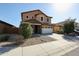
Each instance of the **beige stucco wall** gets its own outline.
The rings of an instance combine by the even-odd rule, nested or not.
[[[51,23],[51,19],[49,17],[49,21],[47,21],[48,17],[44,16],[46,15],[40,14],[38,15],[37,15],[36,19],[41,22],[44,23]],[[41,21],[41,17],[43,17],[43,21]]]
[[[56,25],[52,25],[52,28],[53,32],[57,33],[61,31],[62,29],[63,31],[63,26],[55,24]]]
[[[42,25],[42,28],[51,28],[51,25],[44,25],[46,24]]]
[[[32,16],[34,20],[35,18],[35,14],[41,13],[38,11],[33,11],[35,12],[24,13],[23,16],[23,21],[27,20],[32,19]],[[28,15],[28,19],[27,17]]]

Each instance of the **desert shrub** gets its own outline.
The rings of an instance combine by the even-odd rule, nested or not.
[[[0,42],[3,42],[8,41],[9,37],[8,35],[0,35]]]
[[[57,31],[58,34],[63,34],[65,32],[61,31]]]
[[[16,44],[20,44],[24,43],[24,39],[23,41],[24,37],[20,35],[19,34],[16,38]]]
[[[20,34],[24,36],[24,38],[27,38],[31,37],[32,33],[32,28],[30,23],[21,23],[20,28]]]
[[[78,35],[74,32],[72,33],[67,34],[70,36],[74,36]]]
[[[74,32],[74,23],[75,23],[74,19],[67,19],[69,20],[65,23],[63,28],[64,32],[64,33],[68,34]]]

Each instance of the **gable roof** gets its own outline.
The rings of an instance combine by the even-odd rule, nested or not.
[[[65,21],[63,21],[61,22],[55,24],[63,25],[67,22]]]
[[[38,9],[36,10],[35,10],[23,12],[21,14],[29,13],[33,12],[38,11],[45,15],[47,17],[53,18],[49,16],[48,16],[40,10]],[[37,13],[37,15],[38,15],[38,14]]]
[[[52,26],[57,26],[62,27],[64,25],[58,24],[52,24]]]
[[[57,24],[62,25],[62,26],[68,21],[66,20],[58,23],[54,23]],[[75,24],[79,24],[78,22],[75,22]]]
[[[0,23],[13,27],[16,27],[8,23],[1,20],[0,19]]]

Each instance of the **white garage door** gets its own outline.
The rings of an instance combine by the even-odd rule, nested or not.
[[[48,34],[53,32],[51,28],[42,28],[42,34]]]

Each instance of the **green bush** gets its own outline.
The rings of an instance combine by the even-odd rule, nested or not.
[[[27,38],[31,37],[32,33],[32,28],[30,23],[21,23],[20,28],[20,34],[24,36],[24,38]]]

